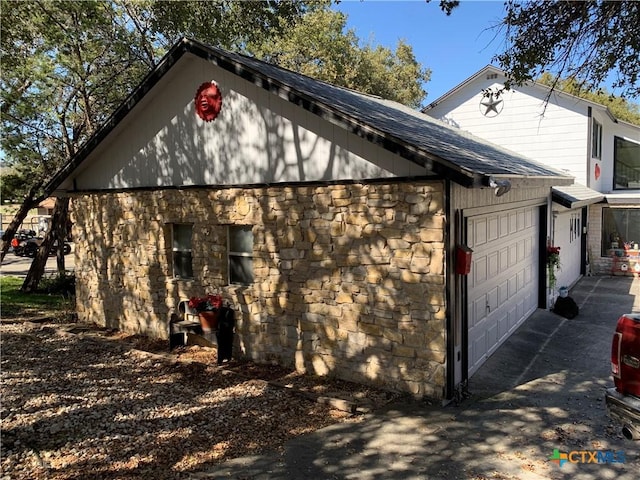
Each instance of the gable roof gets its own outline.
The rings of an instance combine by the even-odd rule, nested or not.
[[[499,68],[492,65],[487,65],[477,72],[426,106],[420,111],[426,112],[456,94],[465,87],[484,76],[488,74],[497,74],[506,77],[506,72]],[[577,102],[582,102],[586,105],[603,111],[615,123],[623,123],[631,126],[635,125],[615,117],[608,107],[599,103],[580,97],[555,89],[552,94],[571,99]],[[531,82],[526,83],[544,91],[546,95],[551,94],[551,87],[535,81]]]
[[[57,172],[45,188],[47,192],[54,192],[105,138],[115,127],[172,67],[186,53],[191,53],[325,119],[330,122],[379,146],[466,187],[488,187],[494,177],[522,177],[544,181],[546,185],[571,184],[572,178],[561,172],[447,125],[426,115],[398,103],[329,84],[250,57],[212,47],[191,39],[183,38],[169,52],[95,134],[82,146],[74,157]]]

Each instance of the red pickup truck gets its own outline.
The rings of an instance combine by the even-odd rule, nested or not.
[[[622,433],[627,439],[634,440],[640,439],[640,314],[625,314],[619,318],[612,341],[611,358],[611,366],[615,387],[608,389],[605,395],[606,403],[609,416],[622,424]]]

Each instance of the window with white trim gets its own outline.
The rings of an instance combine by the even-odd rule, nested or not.
[[[248,285],[254,282],[253,267],[253,246],[254,242],[253,237],[252,226],[237,226],[233,225],[228,227],[228,261],[229,283],[234,284]]]
[[[591,154],[592,158],[602,159],[602,125],[594,119],[592,119],[592,149]]]
[[[172,224],[172,246],[173,268],[173,276],[179,278],[193,278],[192,253],[192,232],[193,228],[191,224]]]

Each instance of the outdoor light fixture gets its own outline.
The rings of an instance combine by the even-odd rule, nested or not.
[[[495,190],[495,196],[499,197],[505,194],[510,191],[511,187],[511,182],[505,179],[501,180],[497,180],[492,177],[489,177],[489,187],[494,188]]]

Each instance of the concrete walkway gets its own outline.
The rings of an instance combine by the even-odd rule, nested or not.
[[[640,280],[627,277],[585,277],[569,293],[580,306],[580,316],[570,321],[544,310],[537,311],[471,378],[469,388],[471,396],[458,406],[438,407],[422,402],[403,401],[363,418],[361,422],[335,425],[288,442],[284,453],[234,459],[213,470],[192,476],[196,478],[229,478],[238,480],[345,479],[361,480],[376,479],[410,480],[415,479],[575,479],[596,480],[605,479],[636,480],[640,469],[640,444],[623,439],[619,427],[606,416],[604,390],[613,384],[609,374],[611,338],[619,315],[632,311],[640,312]],[[572,457],[586,462],[559,464],[550,460],[556,454],[576,452]],[[609,463],[587,463],[593,451],[600,451],[602,460],[609,454]]]

